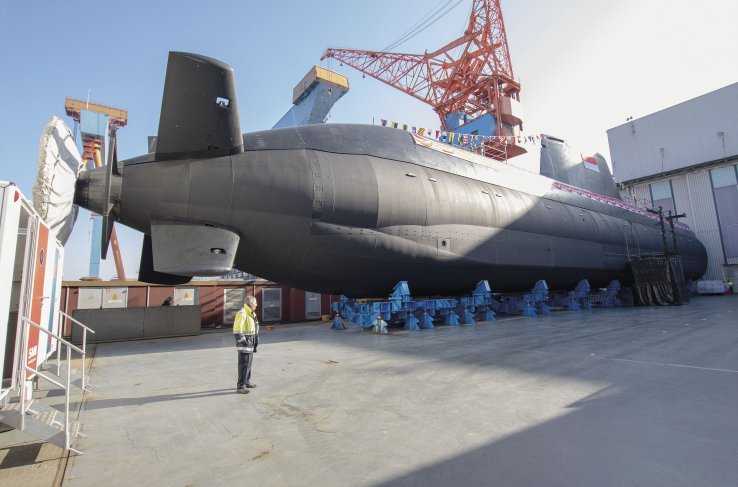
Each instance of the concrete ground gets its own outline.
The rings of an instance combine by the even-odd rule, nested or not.
[[[235,394],[236,352],[229,332],[211,332],[195,337],[97,345],[91,371],[93,391],[82,400],[80,418],[87,436],[76,443],[85,455],[47,460],[26,451],[27,463],[10,467],[15,446],[3,446],[5,433],[0,434],[0,485],[126,486],[130,485],[397,486],[417,485],[590,486],[738,486],[738,296],[696,298],[684,307],[598,309],[533,318],[502,318],[495,322],[377,336],[356,330],[332,331],[328,324],[282,325],[264,332],[254,366],[255,389],[248,395]],[[29,478],[14,484],[13,469]]]

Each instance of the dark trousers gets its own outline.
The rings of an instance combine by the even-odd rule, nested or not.
[[[251,369],[253,361],[253,353],[245,353],[238,351],[238,377],[237,388],[242,388],[246,386],[246,384],[250,383],[251,375]]]

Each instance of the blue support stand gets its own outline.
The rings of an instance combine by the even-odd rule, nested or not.
[[[617,296],[620,292],[621,286],[618,280],[612,280],[609,284],[605,292],[604,293],[601,305],[602,307],[609,308],[617,306],[621,306],[622,302]]]
[[[444,324],[450,326],[458,326],[460,325],[459,321],[458,316],[453,310],[448,310],[448,312],[445,319],[444,320]]]
[[[582,279],[578,284],[574,291],[579,298],[579,302],[582,309],[591,309],[591,305],[589,301],[588,297],[590,290],[590,285],[587,279]]]
[[[404,328],[406,330],[414,331],[420,329],[419,325],[419,321],[414,315],[411,314],[406,318]]]
[[[472,324],[478,321],[495,321],[494,312],[490,309],[500,304],[492,300],[490,287],[488,281],[485,280],[478,282],[470,297],[463,297],[459,300],[464,307],[461,321],[465,324]],[[476,310],[476,316],[474,313]]]
[[[501,309],[508,313],[520,312],[522,316],[532,317],[541,314],[550,314],[550,307],[546,302],[548,299],[548,287],[545,280],[540,280],[534,286],[530,292],[519,296],[505,296]]]
[[[461,315],[461,323],[465,325],[472,325],[476,323],[474,319],[473,313],[470,311],[469,307],[465,307]]]
[[[574,290],[568,293],[568,301],[566,305],[569,311],[578,311],[582,309],[590,309],[591,306],[588,300],[588,295],[590,290],[590,286],[587,280],[583,279],[578,284]]]
[[[477,309],[476,319],[478,322],[491,321],[496,321],[494,310],[493,312],[488,306],[485,306]]]
[[[534,301],[537,314],[546,315],[551,313],[550,306],[546,302],[549,297],[549,292],[547,284],[545,280],[539,280],[535,285],[531,293]]]
[[[420,325],[419,325],[421,329],[434,329],[433,320],[431,316],[426,312],[423,312],[423,313],[420,319]]]
[[[375,325],[375,322],[377,318],[378,314],[378,313],[374,312],[371,312],[364,315],[364,325],[363,323],[364,328],[370,328]]]
[[[532,299],[530,294],[525,294],[520,304],[521,310],[521,316],[533,317],[537,316],[535,309],[535,305]]]
[[[387,323],[382,319],[381,315],[378,314],[372,328],[372,333],[379,334],[387,334]]]
[[[344,324],[342,319],[339,314],[336,314],[333,320],[333,325],[332,323],[331,329],[338,330],[345,330],[346,328],[345,324]]]

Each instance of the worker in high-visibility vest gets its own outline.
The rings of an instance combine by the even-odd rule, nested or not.
[[[253,360],[253,355],[257,350],[259,340],[258,336],[259,330],[258,320],[255,313],[257,306],[257,301],[255,297],[251,296],[246,296],[243,308],[236,315],[233,327],[233,333],[235,338],[238,355],[238,370],[237,393],[248,394],[250,389],[257,386],[251,382],[251,371]]]

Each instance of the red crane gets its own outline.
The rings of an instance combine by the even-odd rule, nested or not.
[[[440,118],[443,130],[474,134],[471,127],[464,128],[469,122],[490,115],[488,130],[479,131],[478,135],[516,136],[523,122],[517,114],[519,102],[520,85],[514,78],[505,29],[499,0],[473,0],[469,23],[463,36],[430,53],[420,54],[408,54],[389,52],[328,48],[320,59],[333,58],[431,105]],[[485,155],[502,160],[527,152],[524,148],[499,139],[495,139],[485,145]]]

